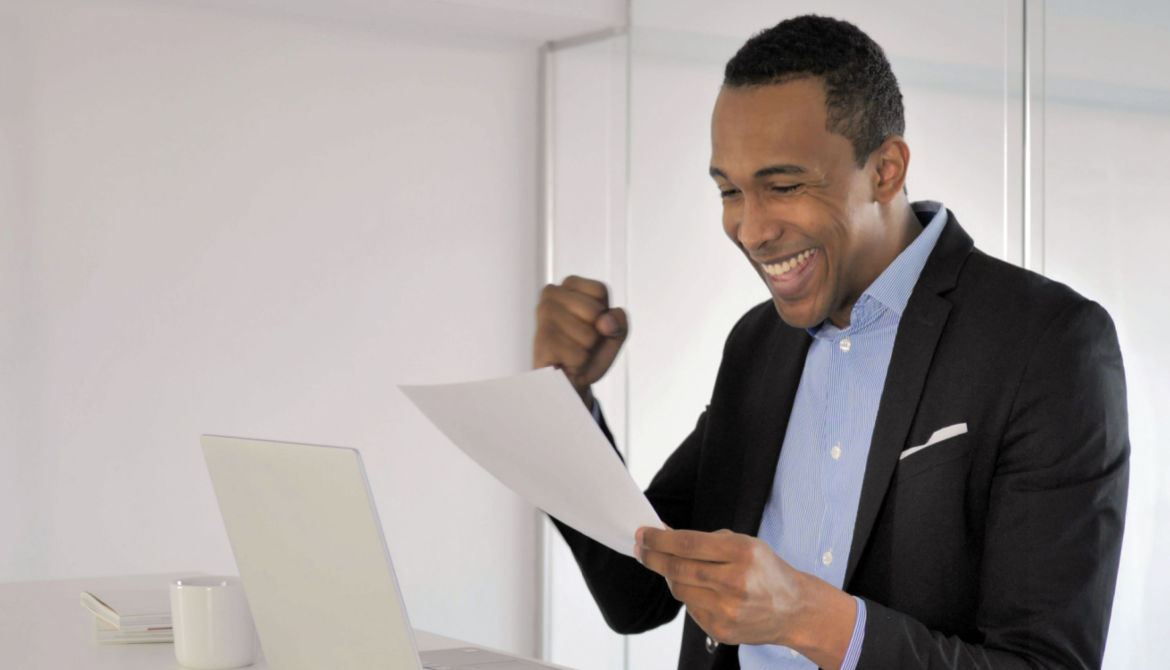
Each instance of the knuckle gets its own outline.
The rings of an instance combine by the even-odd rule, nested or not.
[[[719,607],[721,620],[729,622],[738,621],[742,612],[741,606],[738,600],[723,600]]]
[[[606,285],[600,281],[583,277],[576,275],[568,275],[562,283],[561,286],[569,290],[585,294],[604,303],[608,301],[608,290]]]
[[[596,294],[597,298],[604,304],[608,304],[608,289],[607,285],[601,282],[594,282]]]
[[[592,281],[577,275],[569,275],[564,280],[561,285],[562,289],[575,293],[587,292]]]
[[[741,572],[736,572],[724,580],[724,586],[728,594],[734,598],[739,599],[745,598],[747,594],[747,581],[745,575]]]
[[[749,595],[749,587],[747,577],[744,575],[738,575],[734,582],[733,587],[732,585],[733,592],[737,598],[746,599]]]

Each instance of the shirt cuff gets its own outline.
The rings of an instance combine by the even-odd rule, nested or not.
[[[857,603],[857,611],[855,623],[849,645],[842,663],[840,667],[843,670],[855,670],[859,659],[864,639],[866,616],[866,606],[864,601],[860,598],[854,596]]]

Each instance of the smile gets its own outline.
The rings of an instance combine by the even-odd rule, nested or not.
[[[794,274],[804,267],[812,258],[816,254],[816,249],[807,249],[795,255],[775,263],[760,263],[763,269],[771,278],[782,278],[786,275]]]

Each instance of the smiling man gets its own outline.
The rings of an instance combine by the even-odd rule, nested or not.
[[[725,85],[717,100],[712,123],[712,158],[710,170],[724,203],[723,229],[767,282],[781,318],[790,325],[811,329],[829,318],[838,328],[850,325],[850,311],[861,295],[922,230],[901,190],[910,156],[899,121],[878,146],[856,158],[850,139],[829,129],[825,81],[818,77],[799,76],[785,83]],[[889,102],[901,107],[900,95]]]
[[[1114,327],[1104,309],[1061,285],[979,253],[954,216],[938,202],[909,202],[904,188],[910,161],[899,88],[881,49],[852,24],[807,15],[786,21],[750,39],[728,64],[712,118],[711,173],[723,201],[723,229],[765,283],[772,299],[751,310],[731,329],[709,406],[690,435],[667,460],[645,493],[671,530],[639,529],[635,562],[559,524],[609,625],[622,632],[643,632],[687,611],[679,668],[1098,668],[1103,654],[1122,535],[1128,466],[1124,379]],[[608,370],[627,333],[626,313],[610,306],[602,283],[572,276],[544,290],[538,310],[533,363],[560,366],[605,427],[589,387]]]

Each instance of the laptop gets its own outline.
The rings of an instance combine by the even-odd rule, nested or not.
[[[268,666],[276,670],[318,670],[322,668],[345,668],[351,670],[412,670],[458,668],[468,670],[546,670],[557,667],[471,646],[418,652],[359,452],[351,449],[206,435],[201,438],[204,455]]]

